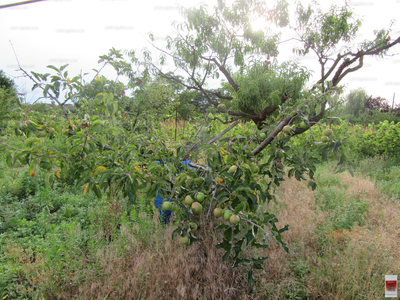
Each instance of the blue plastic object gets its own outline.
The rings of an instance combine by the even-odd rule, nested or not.
[[[171,211],[166,211],[162,210],[162,204],[164,201],[164,200],[158,193],[155,200],[155,205],[158,210],[159,210],[160,214],[160,222],[166,224],[170,222],[170,218],[172,213]],[[181,163],[187,166],[191,169],[195,169],[193,167],[189,166],[190,160],[186,161],[181,161]],[[179,173],[181,173],[183,172],[183,168],[182,168]],[[166,199],[165,201],[171,201],[170,199]],[[158,164],[160,164],[160,161],[157,161]]]

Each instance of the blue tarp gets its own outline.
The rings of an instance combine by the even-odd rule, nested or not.
[[[169,223],[172,212],[170,211],[163,211],[162,208],[162,204],[164,201],[164,200],[158,193],[155,200],[155,205],[158,210],[159,210],[160,214],[160,221],[165,224]],[[190,160],[186,161],[181,161],[181,163],[187,166],[191,169],[195,169],[193,167],[189,166]],[[183,172],[183,168],[182,168],[179,173],[181,173]],[[170,199],[166,199],[166,201],[170,201]],[[158,165],[160,162],[161,161],[157,161]]]

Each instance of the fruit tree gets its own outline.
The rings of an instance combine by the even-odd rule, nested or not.
[[[277,217],[265,209],[264,204],[275,199],[273,191],[284,179],[285,173],[299,180],[308,180],[311,189],[317,187],[314,179],[315,165],[321,158],[326,159],[329,153],[334,153],[338,159],[338,172],[346,165],[346,157],[342,147],[342,141],[336,138],[334,130],[325,131],[325,142],[315,142],[312,134],[314,126],[326,126],[320,122],[335,105],[335,97],[341,90],[340,83],[348,74],[361,70],[365,58],[387,55],[392,47],[400,43],[400,38],[387,40],[390,30],[377,31],[374,39],[356,45],[352,43],[361,24],[346,5],[340,8],[332,6],[327,12],[298,4],[293,11],[285,0],[279,0],[272,6],[258,0],[237,0],[230,6],[222,4],[212,10],[203,6],[182,10],[186,21],[176,25],[177,36],[167,38],[167,48],[161,50],[160,64],[155,63],[150,51],[143,52],[143,59],[138,59],[134,51],[128,53],[131,62],[126,62],[120,52],[114,49],[107,55],[101,57],[101,61],[114,67],[119,75],[125,75],[140,107],[155,106],[157,116],[152,119],[155,130],[140,135],[120,124],[128,122],[112,91],[105,91],[92,97],[82,91],[81,76],[69,77],[64,65],[60,68],[49,66],[55,74],[27,74],[43,92],[43,97],[52,99],[62,107],[68,100],[80,104],[80,110],[74,116],[64,109],[63,115],[46,117],[23,112],[17,123],[16,133],[25,137],[24,148],[13,147],[2,141],[0,146],[7,149],[7,164],[12,165],[19,161],[29,165],[30,176],[35,176],[37,167],[45,171],[47,183],[51,185],[60,181],[81,186],[84,194],[91,190],[98,196],[119,194],[134,203],[141,194],[153,200],[158,193],[170,202],[163,207],[174,211],[174,235],[185,245],[204,239],[197,225],[203,222],[217,222],[216,229],[223,230],[222,239],[216,246],[224,251],[222,259],[232,261],[232,267],[245,266],[249,283],[254,284],[254,270],[261,269],[267,257],[258,257],[256,251],[243,251],[251,248],[267,248],[272,240],[288,251],[281,234],[289,227],[277,228]],[[178,86],[182,89],[197,91],[220,113],[206,116],[185,141],[173,143],[165,132],[156,128],[156,121],[164,111],[158,103],[168,103],[168,97],[178,98],[171,87]],[[310,71],[293,61],[279,63],[280,36],[269,31],[253,31],[251,21],[255,18],[263,18],[271,29],[286,27],[293,30],[298,45],[293,51],[300,56],[313,52],[317,56],[320,67],[320,76],[311,82]],[[309,134],[306,148],[296,149],[291,142],[293,137],[301,134]],[[218,90],[208,88],[210,81],[219,78],[225,79]],[[177,72],[165,72],[162,64],[171,59]],[[309,150],[317,147],[322,157],[313,156]],[[180,162],[190,160],[190,168]]]

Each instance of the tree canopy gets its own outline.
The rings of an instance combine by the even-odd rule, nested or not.
[[[6,76],[2,70],[0,70],[0,133],[2,132],[2,128],[6,127],[6,122],[10,117],[11,112],[16,108],[19,103],[19,100],[17,96],[17,92],[16,87],[14,81],[10,78]]]
[[[292,9],[287,1],[279,0],[273,5],[257,0],[246,1],[238,0],[230,6],[223,4],[210,10],[205,6],[181,10],[186,21],[175,24],[177,35],[167,38],[167,48],[162,49],[154,45],[161,52],[160,61],[161,67],[167,59],[171,59],[180,72],[179,76],[164,71],[148,60],[148,65],[156,74],[177,82],[189,89],[200,91],[211,105],[218,107],[222,102],[226,106],[218,108],[220,112],[228,113],[233,119],[251,119],[260,130],[271,125],[279,115],[284,124],[298,122],[302,119],[312,126],[321,120],[327,110],[333,106],[332,96],[342,90],[339,85],[345,76],[362,68],[365,57],[373,56],[384,56],[388,54],[389,49],[400,42],[400,37],[394,40],[389,39],[390,29],[374,31],[375,39],[357,44],[353,44],[362,21],[353,17],[353,13],[347,5],[341,7],[333,6],[327,11],[323,11],[316,5],[304,7],[300,2]],[[272,33],[275,28],[288,27],[299,45],[293,48],[293,52],[300,56],[313,52],[317,57],[320,68],[320,74],[314,82],[310,82],[310,74],[308,70],[292,61],[279,63],[279,47],[284,46],[279,33]],[[262,18],[270,25],[269,30],[253,30],[250,22],[255,18]],[[210,90],[208,86],[210,80],[223,78],[222,89]],[[303,134],[304,129],[298,128],[292,134]],[[270,138],[271,142],[280,131],[276,131]],[[187,75],[182,80],[181,74]],[[294,15],[289,14],[294,10]],[[214,95],[217,99],[209,96]]]

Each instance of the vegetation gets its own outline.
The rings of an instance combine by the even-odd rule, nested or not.
[[[2,133],[6,126],[8,120],[10,119],[11,115],[20,102],[18,98],[14,81],[6,76],[2,70],[0,70],[0,134]]]
[[[376,184],[388,187],[391,199],[398,199],[397,189],[391,180],[396,179],[400,129],[397,124],[386,122],[368,128],[350,127],[342,121],[338,126],[329,125],[326,118],[336,112],[341,80],[348,74],[359,70],[367,56],[387,56],[389,49],[400,42],[400,37],[391,42],[388,29],[377,31],[375,39],[359,45],[351,44],[362,22],[354,19],[348,7],[333,7],[327,12],[297,5],[295,18],[290,20],[288,3],[280,0],[271,8],[261,1],[239,1],[230,6],[220,5],[210,12],[203,6],[182,11],[187,21],[177,25],[177,36],[167,38],[167,46],[156,65],[152,53],[144,51],[140,60],[134,50],[125,58],[116,48],[100,58],[101,67],[112,66],[118,75],[114,82],[97,73],[88,84],[80,76],[70,77],[66,66],[48,66],[50,73],[42,74],[21,70],[56,108],[48,115],[23,104],[13,119],[8,121],[7,132],[0,142],[2,173],[0,231],[0,285],[3,299],[104,298],[122,299],[183,298],[251,299],[266,298],[335,298],[352,299],[357,295],[369,298],[379,294],[384,274],[394,272],[397,264],[373,243],[364,242],[364,247],[359,246],[361,239],[356,233],[370,234],[371,229],[391,234],[393,230],[382,228],[385,219],[396,220],[397,202],[381,199],[379,203],[392,207],[388,211],[377,213],[378,193],[366,182],[364,191],[349,185],[354,179],[333,176],[332,172],[362,170],[363,159],[385,158],[390,167],[385,174],[375,175]],[[313,51],[319,58],[321,77],[315,82],[310,82],[309,71],[293,62],[278,63],[279,36],[251,30],[250,18],[263,16],[273,26],[295,28],[301,44],[293,50],[301,56]],[[226,80],[219,89],[209,89],[207,83],[221,76]],[[163,63],[171,58],[179,71],[173,73],[164,70]],[[387,253],[394,254],[396,239],[387,237]],[[154,208],[154,200],[158,194],[164,199],[160,207]],[[127,76],[129,83],[125,86],[117,80],[119,76]],[[206,114],[200,114],[195,108],[207,108]],[[348,263],[338,271],[340,262],[339,258]],[[331,166],[327,161],[336,161],[335,171]],[[178,111],[181,121],[178,133]]]
[[[348,120],[352,124],[356,124],[364,126],[368,126],[369,124],[373,124],[377,125],[381,122],[386,121],[397,123],[400,121],[400,113],[398,105],[395,107],[390,107],[387,100],[377,97],[368,96],[365,90],[361,89],[350,91],[345,99],[342,107],[338,109],[338,116]]]

